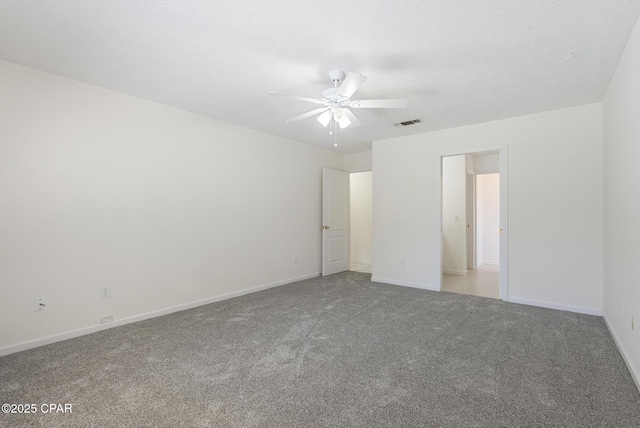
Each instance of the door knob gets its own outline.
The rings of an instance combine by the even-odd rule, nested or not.
[[[325,230],[327,230],[331,227],[327,226],[323,226],[324,231]]]

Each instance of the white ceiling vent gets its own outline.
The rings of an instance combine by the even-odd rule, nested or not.
[[[415,119],[411,120],[395,123],[394,126],[399,127],[403,127],[412,125],[420,123],[422,123],[421,119]]]

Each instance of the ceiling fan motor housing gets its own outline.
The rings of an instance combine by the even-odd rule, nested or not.
[[[339,87],[333,87],[335,88],[330,88],[323,90],[322,94],[323,98],[329,102],[329,107],[334,108],[344,106],[345,102],[349,101],[349,98],[343,97],[337,94],[339,90]]]
[[[338,70],[332,70],[329,74],[329,76],[334,84],[334,87],[337,87],[342,80],[344,79],[345,75],[344,71]]]

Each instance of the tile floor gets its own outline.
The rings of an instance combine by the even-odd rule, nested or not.
[[[467,275],[459,275],[443,274],[443,291],[493,298],[499,299],[499,265],[480,265],[476,270],[468,270]]]
[[[354,262],[351,262],[349,271],[361,272],[368,273],[372,273],[372,265],[370,264]]]
[[[468,275],[456,275],[444,274],[443,285],[443,291],[493,298],[499,299],[499,266],[493,265],[482,265],[474,270],[468,270]],[[351,262],[349,271],[372,273],[372,268],[371,264]]]

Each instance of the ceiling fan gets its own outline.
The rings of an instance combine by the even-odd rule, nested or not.
[[[334,86],[324,90],[320,99],[290,95],[278,92],[270,92],[270,94],[287,96],[291,98],[323,105],[321,107],[290,119],[285,122],[294,122],[318,115],[317,120],[325,127],[331,124],[330,134],[334,133],[337,124],[341,129],[350,126],[359,126],[361,123],[349,108],[405,108],[408,104],[407,99],[385,99],[351,100],[352,96],[365,81],[367,77],[359,73],[349,72],[346,76],[342,70],[333,70],[329,74]]]

